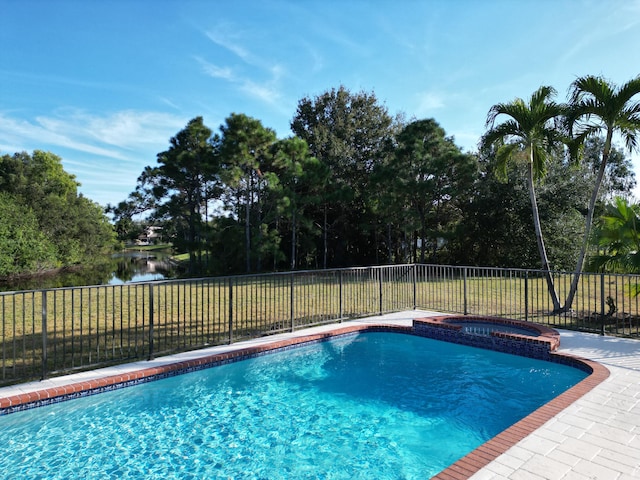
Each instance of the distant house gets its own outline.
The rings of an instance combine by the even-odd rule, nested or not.
[[[136,245],[153,245],[161,242],[161,235],[162,227],[154,226],[147,226],[144,230],[138,237],[136,240]]]

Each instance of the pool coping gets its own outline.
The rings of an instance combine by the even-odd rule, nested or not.
[[[0,398],[0,414],[6,414],[112,390],[171,376],[262,355],[276,350],[296,347],[312,342],[323,341],[332,337],[353,333],[381,331],[415,334],[414,327],[393,324],[377,323],[334,328],[329,331],[276,340],[259,345],[238,348],[231,351],[210,354],[197,358],[173,362],[158,366],[138,369],[131,371],[83,381],[20,393]],[[438,480],[458,480],[467,479],[526,437],[609,377],[609,370],[597,362],[565,353],[551,352],[552,361],[571,365],[591,372],[586,378],[481,445],[433,477]],[[419,319],[443,317],[441,315],[434,315]]]

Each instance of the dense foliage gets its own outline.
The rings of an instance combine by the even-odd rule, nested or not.
[[[512,142],[506,131],[497,132],[495,149],[485,148],[477,155],[462,152],[434,119],[406,121],[400,116],[392,117],[372,93],[352,93],[342,87],[300,101],[291,123],[295,136],[281,140],[258,120],[242,114],[231,114],[214,134],[198,116],[170,141],[171,149],[158,155],[158,167],[146,167],[129,199],[113,209],[118,231],[133,233],[132,214],[147,210],[150,219],[172,234],[178,250],[191,252],[193,274],[218,274],[389,263],[422,262],[532,268],[541,266],[532,214],[531,189],[535,187],[540,233],[545,235],[550,269],[569,269],[576,261],[592,184],[600,168],[603,140],[591,136],[583,146],[585,162],[572,162],[558,142],[565,130],[554,131],[553,119],[565,111],[548,101],[552,88],[539,92],[522,126],[538,115],[545,130],[523,131],[522,143]],[[630,192],[636,183],[627,158],[615,147],[610,153],[600,200]],[[534,146],[535,169],[528,169],[529,144]],[[169,160],[180,163],[181,170],[171,171]],[[507,160],[513,160],[513,168],[507,169]],[[525,103],[514,106],[529,108]]]
[[[35,150],[31,156],[25,152],[0,157],[0,242],[0,276],[37,272],[65,266],[89,263],[96,257],[112,250],[115,243],[115,233],[101,207],[77,193],[78,184],[73,176],[64,171],[60,158],[52,153]]]
[[[159,225],[178,253],[188,252],[190,275],[206,275],[379,264],[421,262],[531,268],[567,270],[582,256],[580,241],[588,233],[590,217],[598,217],[612,198],[629,195],[636,183],[629,158],[611,142],[610,129],[624,129],[627,149],[635,148],[633,133],[640,110],[630,100],[637,81],[610,91],[597,82],[610,96],[590,104],[586,89],[595,85],[575,82],[572,103],[556,104],[552,87],[540,87],[527,102],[518,99],[492,107],[478,153],[464,153],[433,118],[407,120],[401,115],[392,116],[371,92],[351,92],[343,87],[300,100],[290,125],[295,136],[280,139],[257,119],[233,112],[216,131],[206,126],[202,117],[194,118],[169,141],[169,148],[157,154],[157,164],[143,168],[134,191],[116,206],[108,206],[119,240],[134,241],[147,224]],[[78,182],[63,170],[58,156],[38,151],[0,158],[0,275],[38,270],[85,262],[88,257],[107,251],[113,241],[114,230],[99,207],[77,193]],[[613,102],[623,123],[617,122],[600,103]],[[602,124],[592,123],[601,114]]]

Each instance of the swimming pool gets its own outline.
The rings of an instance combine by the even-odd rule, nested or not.
[[[133,387],[0,417],[0,469],[10,478],[374,478],[428,478],[586,376],[582,371],[562,365],[397,333],[364,333],[341,336],[325,341]]]

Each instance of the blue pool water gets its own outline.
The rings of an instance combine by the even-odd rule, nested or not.
[[[490,336],[492,332],[498,332],[518,334],[536,337],[540,336],[540,333],[532,329],[520,328],[516,326],[498,323],[482,322],[471,322],[467,321],[455,322],[447,322],[447,323],[461,326],[464,333],[480,335]]]
[[[348,336],[133,387],[0,417],[0,470],[4,478],[37,479],[280,479],[427,479],[585,377],[586,373],[565,366],[398,333],[366,333]]]

